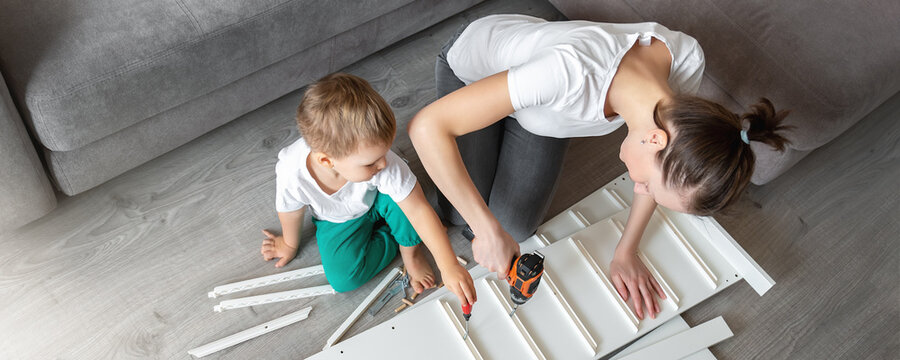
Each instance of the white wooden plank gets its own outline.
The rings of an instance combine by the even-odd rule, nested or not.
[[[571,210],[571,209],[566,211],[573,220],[579,225],[583,228],[590,226],[590,222],[585,218],[583,214],[576,210]]]
[[[638,250],[637,254],[639,258],[663,290],[667,297],[667,299],[676,309],[678,306],[679,299],[668,283],[651,260],[647,256],[643,251]],[[619,237],[621,237],[624,230],[624,225],[619,221],[615,219],[610,219],[618,230]]]
[[[351,314],[333,334],[328,340],[324,348],[326,349],[332,346],[339,341],[341,337],[358,318],[375,300],[389,285],[393,281],[401,274],[401,269],[397,267],[390,271],[380,283],[376,287]]]
[[[654,216],[659,216],[665,225],[664,229],[672,235],[679,243],[682,247],[684,251],[688,253],[696,266],[700,268],[706,276],[709,284],[712,288],[716,288],[718,279],[716,275],[709,267],[693,246],[678,229],[674,225],[670,219],[662,212],[658,210],[654,212]]]
[[[449,324],[447,314],[439,299],[426,302],[418,301],[415,309],[406,309],[398,315],[358,335],[341,341],[326,350],[314,355],[309,359],[322,360],[374,359],[411,360],[422,359],[425,353],[429,360],[450,360],[471,359],[471,354],[457,329]],[[485,332],[480,332],[475,329],[480,320],[486,320],[487,315],[476,318],[475,312],[484,313],[483,309],[473,309],[473,318],[470,324],[470,338],[477,340],[477,335],[485,336]],[[518,351],[522,346],[516,342],[512,342],[517,345],[507,353],[513,356],[523,356],[526,360],[528,354]],[[454,302],[455,296],[444,299],[453,309],[459,309],[459,304]],[[512,347],[505,337],[496,340],[500,346]],[[508,333],[509,329],[504,327],[489,327],[497,333]],[[481,353],[485,359],[496,359],[501,358],[488,353]],[[481,348],[479,343],[475,341],[475,345]],[[480,300],[475,307],[479,307]],[[495,323],[500,322],[492,318]]]
[[[618,306],[617,311],[626,318],[632,326],[632,331],[637,332],[639,328],[639,320],[631,309],[618,293],[611,281],[606,274],[600,267],[591,255],[585,248],[582,242],[574,238],[570,238],[571,243],[581,254],[584,260],[594,271],[597,278],[605,290],[608,296],[614,300]]]
[[[641,360],[670,359],[680,359],[707,348],[733,336],[733,333],[721,316],[672,336],[622,357],[621,360]]]
[[[751,286],[761,296],[774,286],[775,282],[771,276],[763,270],[759,264],[742,248],[732,236],[728,234],[722,226],[712,218],[704,217],[693,217],[691,220],[705,231],[711,243],[719,252]]]
[[[677,295],[657,268],[644,252],[638,250],[638,257],[658,283],[662,289],[666,296],[666,300],[670,302],[674,308],[678,308],[679,299]]]
[[[464,343],[472,359],[477,360],[484,360],[480,352],[476,347],[470,337],[463,338],[465,332],[464,328],[459,319],[446,301],[440,300],[440,304],[443,310],[444,310],[445,318],[450,324],[458,332],[458,336],[450,339],[452,341],[460,341]]]
[[[629,206],[619,195],[615,190],[608,190],[605,188],[601,188],[572,206],[569,210],[576,210],[584,220],[589,224],[599,221],[619,212]],[[568,211],[563,211],[543,224],[537,229],[536,233],[542,234],[550,243],[564,239],[583,228],[581,221],[577,221]]]
[[[616,190],[603,187],[605,188],[601,188],[602,193],[608,198],[612,200],[616,204],[620,205],[620,210],[630,207],[630,204],[625,201],[618,193]]]
[[[523,339],[530,349],[535,359],[542,360],[546,360],[546,357],[538,346],[528,330],[522,323],[517,314],[514,313],[508,318],[514,325],[519,337]],[[505,313],[509,313],[512,312],[512,307],[509,303],[508,298],[508,294],[504,295],[500,290],[494,281],[487,279],[481,279],[491,290],[490,293],[497,302],[503,308]]]
[[[689,329],[691,328],[681,316],[676,316],[627,346],[609,359],[612,360],[618,360],[625,356],[650,345]],[[683,360],[716,360],[716,358],[707,348],[683,358]]]
[[[545,268],[541,280],[543,285],[547,286],[560,304],[564,309],[569,318],[581,334],[589,351],[593,353],[597,350],[597,340],[591,333],[584,323],[571,306],[563,293],[558,287],[549,269]]]
[[[254,338],[298,322],[307,318],[312,308],[311,306],[256,326],[221,339],[195,348],[188,351],[188,354],[198,358],[203,357]]]
[[[319,286],[279,292],[254,296],[221,301],[218,305],[214,306],[214,312],[220,312],[227,310],[241,308],[286,301],[317,296],[335,294],[336,292],[329,284]]]
[[[590,226],[579,231],[583,224],[565,211],[557,216],[557,223],[529,239],[530,245],[522,244],[523,250],[527,247],[541,248],[546,258],[545,267],[555,285],[542,285],[528,303],[520,307],[516,315],[545,357],[552,359],[588,359],[603,356],[643,335],[742,278],[730,264],[707,239],[706,231],[685,220],[692,216],[673,216],[671,223],[694,248],[697,257],[704,261],[712,274],[722,274],[713,288],[708,285],[708,274],[696,264],[692,254],[681,247],[674,231],[668,231],[661,215],[654,214],[644,233],[640,249],[657,279],[663,279],[672,294],[677,294],[677,306],[665,301],[655,319],[643,318],[634,332],[635,324],[626,316],[609,316],[613,312],[623,313],[620,298],[614,288],[597,281],[599,273],[605,275],[621,233],[613,221],[627,222],[628,209],[623,209],[616,197],[626,204],[630,201],[632,184],[626,189],[628,182],[617,179],[604,187],[605,191],[597,191],[571,208],[581,214]],[[413,342],[409,351],[392,351],[400,344],[410,344],[409,338],[417,338],[423,332],[447,333],[442,327],[423,325],[443,321],[431,316],[429,303],[442,300],[456,305],[455,295],[442,288],[391,320],[368,331],[366,337],[360,336],[320,353],[315,359],[341,359],[338,350],[356,354],[371,353],[382,354],[397,359],[415,359],[425,351],[445,359],[444,352],[460,357],[468,356],[463,345],[428,345]],[[478,301],[473,309],[470,333],[473,343],[485,358],[532,358],[529,347],[520,337],[502,336],[516,331],[515,324],[500,317],[508,315],[495,301]],[[595,353],[586,350],[587,346],[571,346],[571,340],[585,337],[578,326],[574,326],[566,308],[553,293],[578,295],[565,297],[568,306],[598,343]],[[478,279],[495,277],[479,265],[471,269],[479,294],[487,294],[490,290]],[[414,333],[408,328],[394,330],[393,325],[402,324],[416,324]],[[570,238],[581,240],[583,251],[574,246]],[[505,282],[497,282],[501,295],[507,289]],[[609,219],[594,217],[604,211]],[[586,261],[583,252],[588,253],[594,262]],[[511,350],[521,352],[517,354],[504,353]],[[617,213],[609,209],[620,209]]]
[[[215,298],[218,296],[275,284],[317,275],[324,274],[324,270],[322,265],[318,265],[285,272],[227,284],[218,286],[208,293],[208,297]]]

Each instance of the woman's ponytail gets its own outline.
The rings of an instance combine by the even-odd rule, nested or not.
[[[772,102],[766,98],[760,98],[758,103],[751,106],[751,111],[742,115],[741,120],[742,123],[749,123],[749,128],[747,134],[750,141],[755,141],[764,143],[779,151],[784,151],[785,147],[790,141],[778,132],[788,130],[793,127],[787,126],[782,124],[783,120],[790,112],[789,110],[783,110],[776,112]]]

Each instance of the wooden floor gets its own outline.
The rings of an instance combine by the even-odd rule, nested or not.
[[[296,359],[318,352],[330,335],[378,282],[349,293],[214,313],[211,308],[218,302],[205,296],[215,285],[280,272],[258,255],[262,228],[279,229],[274,209],[274,167],[277,151],[298,137],[291,118],[302,92],[294,92],[194,141],[94,189],[74,197],[61,197],[59,208],[47,216],[12,233],[0,235],[0,359],[71,359],[188,358],[187,350],[310,305],[314,308],[307,320],[209,357],[241,359]],[[685,313],[692,325],[722,314],[737,335],[712,349],[719,359],[890,359],[900,355],[900,191],[900,95],[767,186],[751,188],[730,216],[717,218],[779,284],[761,298],[747,284],[738,284]],[[344,70],[368,78],[395,109],[402,128],[419,108],[434,100],[433,59],[441,44],[460,23],[491,13],[514,12],[561,20],[561,15],[543,0],[491,0],[372,56]],[[623,130],[607,137],[574,140],[565,163],[563,178],[549,214],[553,215],[626,170],[616,157]],[[299,257],[288,265],[287,270],[321,263],[314,240],[305,232]],[[429,184],[405,134],[400,133],[393,149],[408,159],[423,183]],[[326,283],[321,276],[247,294],[251,295]],[[348,334],[356,334],[394,314],[384,310],[375,318],[364,317]],[[471,249],[455,228],[450,230],[455,250],[471,260]]]

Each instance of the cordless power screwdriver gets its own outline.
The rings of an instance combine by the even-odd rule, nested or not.
[[[519,306],[527,302],[533,295],[537,289],[544,270],[544,256],[536,251],[533,253],[526,253],[513,260],[509,271],[507,275],[507,280],[510,286],[510,298],[515,305],[509,315],[512,316]]]
[[[517,258],[513,259],[507,276],[507,280],[510,285],[510,299],[514,303],[514,307],[508,316],[512,317],[519,305],[526,303],[533,295],[538,286],[544,270],[544,256],[536,251],[532,253],[523,254]],[[468,324],[471,317],[472,305],[465,302],[462,306],[465,322],[465,333],[463,336],[463,341],[468,338],[469,329]]]

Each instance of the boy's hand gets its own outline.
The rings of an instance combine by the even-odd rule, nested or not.
[[[474,304],[477,300],[473,279],[467,270],[457,263],[456,263],[445,269],[440,269],[443,283],[450,291],[456,294],[461,304],[469,303],[470,304]]]
[[[292,247],[286,243],[283,236],[277,234],[277,236],[266,230],[262,230],[263,234],[267,237],[262,241],[261,252],[266,262],[274,258],[281,258],[274,267],[279,268],[285,265],[295,257],[297,252],[297,247]]]

